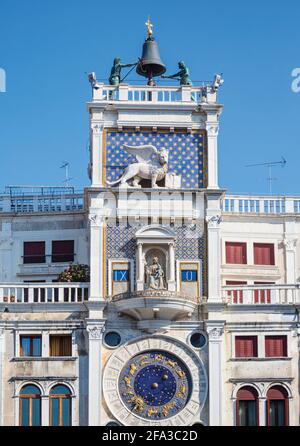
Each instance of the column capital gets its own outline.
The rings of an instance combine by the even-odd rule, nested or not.
[[[295,251],[296,246],[297,242],[297,239],[295,238],[286,238],[283,240],[283,244],[285,247],[286,251]]]
[[[214,228],[218,228],[222,220],[222,219],[221,215],[217,214],[218,215],[206,216],[206,220],[208,228],[210,229]]]
[[[89,217],[89,219],[91,227],[100,227],[102,226],[104,221],[103,216],[101,216],[97,214],[90,214]]]
[[[207,326],[206,329],[208,334],[209,340],[210,341],[220,341],[221,339],[221,337],[224,332],[224,327],[225,323],[223,322],[212,322],[210,325],[210,322],[207,322]]]
[[[89,340],[101,340],[102,338],[103,333],[105,329],[105,321],[101,321],[97,322],[95,321],[93,322],[87,322],[86,325],[86,329],[88,334]]]
[[[93,123],[92,125],[92,129],[94,134],[100,134],[103,130],[103,124],[97,123]]]
[[[217,137],[219,132],[219,125],[220,124],[216,123],[207,122],[206,125],[207,136],[212,137]]]

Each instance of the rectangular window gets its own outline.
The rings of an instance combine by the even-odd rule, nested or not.
[[[74,240],[65,240],[63,241],[52,241],[52,263],[65,262],[73,262],[74,260]]]
[[[247,247],[246,243],[234,242],[227,242],[225,243],[226,251],[226,263],[231,264],[247,264],[247,252],[246,254]]]
[[[275,336],[271,335],[273,336],[266,336],[265,339],[265,356],[268,357],[286,357],[287,355],[287,336],[283,335]]]
[[[235,339],[235,356],[236,358],[247,357],[257,357],[257,336],[236,336]]]
[[[113,273],[113,281],[121,282],[125,281],[129,281],[129,270],[114,270]]]
[[[45,263],[46,258],[45,257],[45,242],[43,241],[38,241],[36,242],[24,242],[23,251],[23,263],[26,264],[41,263]]]
[[[24,335],[20,336],[20,356],[33,357],[40,357],[41,355],[41,336],[31,336]]]
[[[182,270],[181,273],[181,278],[182,282],[197,282],[198,278],[197,270]]]
[[[50,356],[72,356],[72,340],[71,335],[50,335]]]
[[[260,243],[254,243],[254,264],[257,265],[275,265],[274,250],[274,244]]]

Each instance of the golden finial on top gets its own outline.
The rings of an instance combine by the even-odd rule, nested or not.
[[[151,38],[153,34],[153,29],[152,31],[153,25],[152,23],[151,25],[150,18],[151,17],[148,17],[148,21],[145,24],[147,27],[148,38]]]

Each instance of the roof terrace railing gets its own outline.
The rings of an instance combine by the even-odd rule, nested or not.
[[[300,197],[294,196],[253,196],[231,195],[226,195],[223,201],[222,208],[223,212],[237,214],[300,214]]]
[[[118,86],[113,86],[101,84],[98,84],[97,89],[93,89],[93,102],[119,102],[126,101],[138,103],[144,102],[161,104],[164,103],[169,104],[181,102],[184,103],[200,103],[205,102],[212,103],[216,103],[217,99],[217,95],[212,86],[208,84],[204,86],[197,87],[187,86],[141,86],[122,84]]]

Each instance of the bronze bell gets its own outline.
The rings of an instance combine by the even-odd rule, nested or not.
[[[146,39],[143,45],[142,57],[139,60],[136,70],[137,74],[138,74],[147,78],[149,86],[154,86],[155,84],[152,77],[163,75],[166,71],[166,67],[161,61],[158,47],[157,43],[152,36]]]

